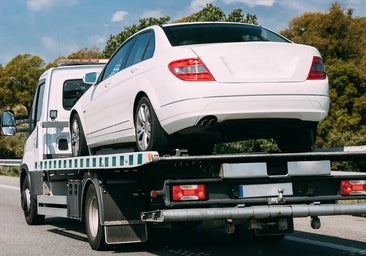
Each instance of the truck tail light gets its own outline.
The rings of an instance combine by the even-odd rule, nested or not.
[[[326,76],[325,67],[320,56],[314,56],[313,58],[311,67],[308,75],[307,80],[322,80],[326,79]]]
[[[215,80],[210,72],[201,60],[200,58],[187,58],[189,59],[184,59],[178,60],[171,62],[168,66],[169,70],[178,78],[184,81],[215,81]]]
[[[205,200],[206,198],[206,192],[205,185],[199,184],[201,185],[173,185],[171,189],[172,200],[175,201],[183,201],[194,200],[192,201]]]
[[[365,195],[366,193],[366,180],[343,180],[345,181],[341,181],[340,193],[343,195],[347,196],[350,195]]]

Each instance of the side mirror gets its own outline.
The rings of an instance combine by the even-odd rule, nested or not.
[[[13,112],[9,111],[4,111],[1,116],[1,127],[2,135],[8,136],[12,136],[15,135],[16,131],[16,123],[15,118]]]
[[[89,72],[91,73],[86,73],[83,78],[83,82],[87,84],[95,84],[97,82],[98,74],[99,76],[98,72]]]

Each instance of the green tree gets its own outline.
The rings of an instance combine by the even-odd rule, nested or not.
[[[0,83],[0,106],[7,106],[12,107],[16,105],[20,104],[24,106],[28,109],[30,109],[31,104],[36,86],[40,75],[44,72],[44,61],[40,57],[27,54],[22,54],[24,55],[19,55],[14,58],[1,70]]]
[[[207,4],[203,9],[196,13],[190,15],[186,17],[180,19],[174,22],[200,22],[209,21],[216,22],[221,21],[246,23],[257,24],[257,19],[256,15],[249,14],[249,13],[245,15],[242,9],[235,9],[230,13],[227,15],[218,7],[212,4]]]
[[[302,15],[293,19],[289,23],[289,28],[281,32],[281,34],[297,43],[311,45],[319,49],[325,62],[331,59],[341,59],[346,61],[350,60],[357,61],[362,54],[365,45],[362,41],[362,37],[366,36],[366,32],[358,26],[359,22],[352,18],[353,11],[350,9],[345,11],[340,3],[336,2],[331,5],[329,11],[325,13],[305,13]]]

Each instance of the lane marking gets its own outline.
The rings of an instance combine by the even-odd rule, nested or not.
[[[19,188],[15,186],[12,186],[0,184],[0,188],[10,189],[14,190],[18,190],[19,192]]]
[[[285,239],[288,240],[303,243],[325,247],[342,251],[345,251],[353,254],[360,255],[366,255],[366,249],[363,249],[352,247],[341,245],[325,242],[319,241],[303,238],[291,236],[286,236]]]

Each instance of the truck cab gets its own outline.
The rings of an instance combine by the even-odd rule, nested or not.
[[[42,159],[48,159],[71,156],[71,142],[68,124],[69,113],[71,108],[81,96],[90,86],[82,81],[84,74],[93,71],[99,73],[105,64],[88,64],[86,65],[69,65],[52,68],[44,72],[39,79],[33,102],[29,116],[29,135],[25,143],[23,160],[23,164],[33,163]]]
[[[93,72],[100,73],[107,60],[102,59],[82,60],[61,60],[58,67],[51,68],[45,71],[39,78],[31,108],[29,114],[29,118],[20,122],[23,126],[22,130],[28,133],[24,146],[24,153],[21,166],[20,187],[22,191],[22,207],[26,216],[27,222],[34,222],[31,218],[27,219],[27,212],[29,213],[33,196],[29,191],[36,193],[42,193],[42,173],[37,170],[37,163],[43,160],[48,159],[64,158],[71,155],[71,141],[68,124],[69,114],[70,110],[76,102],[81,96],[91,85],[83,82],[83,78],[86,73]],[[18,131],[16,127],[19,123],[14,117],[13,111],[5,111],[2,115],[2,135],[13,135]]]

